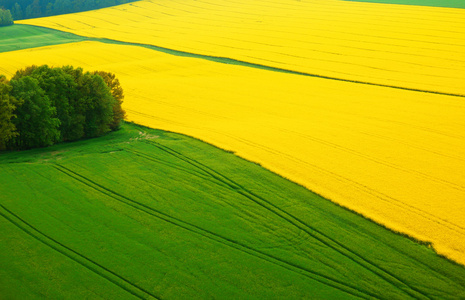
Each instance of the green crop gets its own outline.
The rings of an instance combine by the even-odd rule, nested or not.
[[[237,299],[252,298],[273,299],[323,298],[327,299],[372,298],[388,299],[429,298],[453,299],[465,296],[465,271],[463,267],[438,256],[432,249],[392,232],[254,164],[237,157],[233,154],[186,136],[125,123],[120,130],[99,138],[20,152],[4,152],[0,154],[0,293],[6,299],[62,298],[73,299],[96,298],[118,299],[141,298],[222,298]]]
[[[25,49],[45,46],[62,44],[82,41],[86,38],[72,34],[51,29],[18,24],[16,25],[4,27],[0,27],[0,53],[5,52]]]

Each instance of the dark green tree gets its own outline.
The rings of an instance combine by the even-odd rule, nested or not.
[[[0,26],[6,26],[13,25],[13,18],[11,14],[10,10],[2,9],[0,9]]]
[[[84,124],[83,128],[84,132],[84,137],[88,138],[93,137],[100,136],[111,130],[110,124],[113,122],[113,107],[117,102],[112,95],[110,89],[105,83],[102,77],[88,72],[84,73],[82,68],[74,68],[71,66],[66,66],[62,68],[66,73],[72,75],[78,87],[70,100],[75,110],[75,115],[84,117]]]
[[[25,18],[27,19],[32,18],[33,14],[32,5],[28,5],[25,10]]]
[[[90,10],[94,8],[95,7],[97,7],[96,2],[95,0],[86,0],[84,5],[84,9],[86,10]]]
[[[23,19],[23,12],[21,6],[17,1],[12,8],[12,15],[14,20],[18,20]]]
[[[16,80],[22,77],[31,75],[34,70],[38,68],[38,66],[34,65],[26,67],[27,68],[17,70],[11,79],[12,80]]]
[[[64,0],[56,0],[53,5],[53,14],[56,15],[65,13],[66,9],[65,8]]]
[[[124,96],[123,90],[121,86],[119,81],[113,73],[102,71],[96,71],[92,74],[101,76],[104,80],[106,85],[110,88],[111,93],[114,99],[116,100],[113,106],[113,118],[110,124],[110,129],[115,130],[119,129],[121,121],[126,117],[126,113],[122,107]]]
[[[13,120],[16,116],[14,113],[17,105],[20,104],[15,98],[10,95],[10,92],[12,88],[4,75],[0,75],[0,150],[5,150],[7,145],[10,140],[18,135],[15,125],[13,124]]]
[[[74,0],[73,2],[72,11],[75,12],[80,12],[84,10],[84,4],[85,6],[84,0]]]
[[[34,0],[31,4],[26,7],[26,18],[35,18],[43,16],[42,8],[39,0]],[[45,12],[45,7],[44,10]]]
[[[50,99],[52,106],[56,108],[57,116],[60,122],[61,141],[69,141],[78,139],[82,137],[82,130],[76,131],[76,127],[83,127],[79,124],[76,124],[74,116],[74,108],[70,103],[70,98],[74,95],[73,91],[78,87],[71,75],[64,72],[62,68],[50,68],[48,65],[38,66],[32,66],[23,70],[18,71],[13,78],[19,78],[23,76],[31,76],[37,80],[40,87]],[[83,122],[81,118],[79,123]]]
[[[73,4],[71,0],[64,0],[63,4],[65,13],[69,13],[73,12]]]
[[[89,73],[85,73],[82,79],[79,89],[81,96],[80,101],[84,107],[85,124],[84,127],[85,138],[94,137],[103,135],[111,130],[110,125],[113,119],[113,107],[115,103],[115,100],[112,96],[109,88],[105,83],[102,77],[98,75],[94,75]]]
[[[9,99],[10,102],[2,101],[2,112],[9,112],[2,116],[1,128],[6,128],[1,149],[5,148],[14,149],[26,149],[46,146],[63,141],[69,141],[100,136],[112,130],[118,129],[121,121],[124,117],[125,113],[121,106],[124,95],[119,81],[113,73],[98,71],[92,73],[84,72],[82,68],[67,66],[60,68],[51,68],[47,65],[39,66],[34,65],[17,71],[11,80],[9,84],[4,77],[0,77],[2,95],[1,99]],[[6,134],[8,128],[12,133]],[[20,102],[14,102],[16,98]],[[16,113],[17,118],[13,118]]]
[[[46,5],[45,16],[49,16],[53,15],[53,4],[50,2]]]
[[[8,142],[10,148],[15,149],[28,149],[38,147],[50,146],[60,140],[60,135],[59,128],[60,122],[56,115],[56,110],[51,104],[50,99],[46,96],[44,91],[40,87],[38,81],[34,78],[27,75],[16,80],[11,80],[11,87],[12,85],[11,95],[22,102],[15,110],[17,118],[13,119],[13,123],[16,127],[18,135]]]
[[[69,91],[68,97],[70,106],[72,107],[73,111],[71,118],[71,127],[69,131],[69,140],[74,140],[82,138],[85,136],[84,130],[86,119],[85,115],[86,111],[86,105],[81,101],[83,92],[81,90],[80,86],[82,86],[84,73],[82,68],[75,68],[71,66],[65,66],[61,68],[66,74],[72,77],[75,83],[75,88]]]

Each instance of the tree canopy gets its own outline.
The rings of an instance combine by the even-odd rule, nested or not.
[[[53,144],[60,140],[60,133],[58,129],[60,122],[56,115],[56,108],[52,106],[49,98],[40,87],[38,81],[34,78],[29,76],[25,76],[11,82],[12,89],[11,93],[14,98],[21,99],[21,105],[16,106],[16,118],[12,120],[19,134],[10,141],[10,147],[17,149],[27,149],[35,147],[39,147],[48,146]]]
[[[31,66],[17,71],[9,83],[4,76],[0,77],[0,149],[27,149],[38,147],[48,146],[58,142],[69,141],[100,136],[112,130],[118,130],[121,120],[125,117],[125,113],[121,106],[123,101],[123,92],[118,80],[114,74],[102,71],[90,73],[71,66],[67,66],[60,68],[51,68],[46,65],[41,66]]]
[[[117,102],[117,104],[113,106],[113,119],[109,125],[111,130],[118,129],[120,120],[125,118],[126,114],[122,107],[124,96],[123,90],[118,80],[114,74],[103,71],[96,71],[92,74],[101,76],[105,82],[105,83],[110,89],[112,95]]]
[[[6,26],[11,25],[15,22],[13,22],[13,18],[11,13],[10,10],[6,9],[1,9],[0,7],[0,26]]]
[[[136,1],[134,0],[3,0],[1,5],[10,10],[14,20],[18,20],[63,14],[79,12],[102,8],[126,3]]]
[[[17,105],[19,104],[17,100],[12,96],[10,94],[12,88],[6,79],[6,77],[0,74],[0,150],[5,150],[7,142],[18,135],[16,128],[12,120],[17,116],[14,113]]]

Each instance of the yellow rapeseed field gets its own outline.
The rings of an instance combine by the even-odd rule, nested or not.
[[[130,120],[147,126],[184,133],[236,152],[240,156],[256,162],[337,202],[393,229],[433,243],[438,252],[465,265],[465,98],[416,92],[287,74],[212,62],[206,60],[174,56],[135,46],[112,45],[94,42],[77,43],[10,52],[0,54],[0,74],[12,75],[16,69],[33,64],[66,65],[82,66],[87,70],[104,70],[116,73],[125,90],[126,98],[124,105]]]
[[[189,0],[148,0],[96,11],[38,19],[26,20],[19,23],[42,26],[72,32],[80,35],[105,38],[160,46],[190,52],[237,59],[260,64],[326,76],[443,92],[465,94],[465,10],[457,9],[362,3],[334,0]]]

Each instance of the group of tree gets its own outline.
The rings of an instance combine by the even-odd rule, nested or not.
[[[13,18],[11,13],[10,10],[0,8],[0,26],[5,26],[12,25],[13,23]]]
[[[14,20],[28,19],[62,14],[79,12],[107,7],[126,3],[135,1],[137,0],[3,0],[2,4],[4,8],[10,10]]]
[[[0,150],[19,150],[49,146],[56,143],[100,136],[108,132],[119,128],[121,120],[125,118],[125,113],[121,106],[123,99],[123,91],[118,79],[112,73],[101,71],[85,72],[80,68],[69,66],[52,68],[46,65],[41,66],[32,66],[17,71],[9,82],[4,75],[0,76]]]

